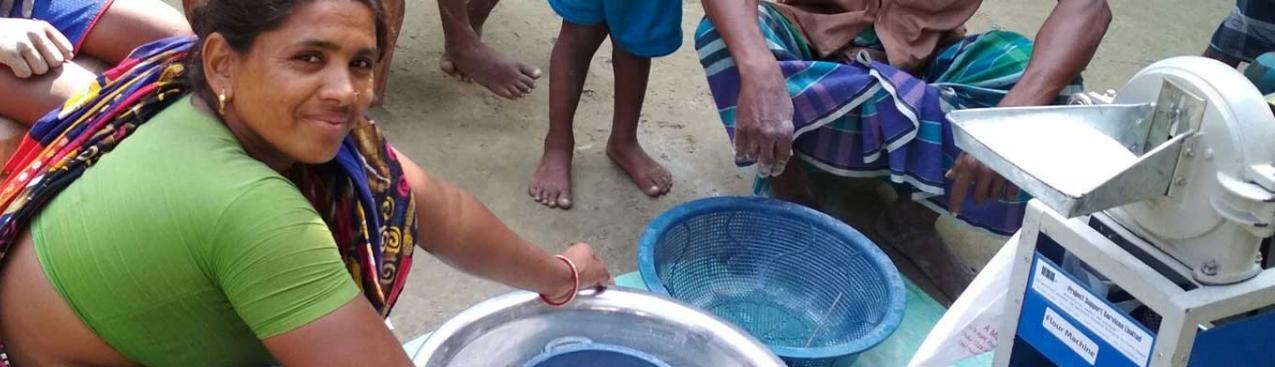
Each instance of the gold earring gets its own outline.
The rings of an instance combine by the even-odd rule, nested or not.
[[[227,99],[224,88],[218,96],[219,106],[219,107],[218,111],[220,115],[225,115],[225,108]]]

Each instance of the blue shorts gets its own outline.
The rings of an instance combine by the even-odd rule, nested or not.
[[[657,57],[671,54],[679,48],[682,42],[681,20],[682,0],[549,0],[549,4],[565,22],[582,25],[606,24],[613,42],[621,47],[625,51],[640,57]]]
[[[71,43],[77,53],[89,32],[112,2],[112,0],[0,0],[0,17],[33,19],[45,21],[61,32]]]

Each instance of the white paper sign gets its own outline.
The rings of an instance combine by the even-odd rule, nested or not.
[[[1063,274],[1055,267],[1044,261],[1036,259],[1036,272],[1032,285],[1032,289],[1056,305],[1063,312],[1070,316],[1139,366],[1145,366],[1154,342],[1151,335],[1096,296]]]
[[[1056,313],[1050,308],[1046,306],[1042,322],[1043,327],[1056,337],[1085,360],[1091,365],[1095,363],[1099,348],[1099,346],[1077,329],[1070,323]]]

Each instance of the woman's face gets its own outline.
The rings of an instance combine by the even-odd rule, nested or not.
[[[234,91],[232,101],[227,107],[227,121],[248,151],[272,166],[300,162],[310,164],[327,162],[335,156],[344,137],[350,132],[354,119],[362,116],[372,101],[373,71],[377,56],[374,14],[366,4],[350,1],[315,1],[301,6],[277,29],[262,33],[256,38],[250,51],[234,57],[228,83]]]

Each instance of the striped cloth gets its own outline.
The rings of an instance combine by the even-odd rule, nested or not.
[[[948,185],[943,176],[961,152],[955,146],[946,112],[957,109],[995,106],[1022,75],[1032,51],[1032,41],[1016,33],[997,31],[971,36],[942,50],[919,78],[862,54],[855,60],[820,60],[798,29],[770,4],[759,5],[759,26],[786,79],[794,110],[794,151],[807,167],[846,177],[887,177],[893,182],[907,186],[933,203],[945,206]],[[720,35],[706,18],[695,32],[696,46],[721,118],[730,137],[734,138],[736,106],[740,90],[740,77]],[[1010,234],[1020,227],[1027,197],[975,205],[972,198],[965,203],[960,219],[999,234]],[[880,48],[880,43],[870,31],[855,39],[854,46]],[[1077,83],[1061,92],[1059,102],[1081,89]],[[769,190],[764,180],[758,180],[754,192],[764,196]],[[754,162],[737,162],[742,167]]]
[[[1275,1],[1269,0],[1238,0],[1236,6],[1225,20],[1219,25],[1210,42],[1210,48],[1218,52],[1250,63],[1261,54],[1271,51],[1275,51]]]

